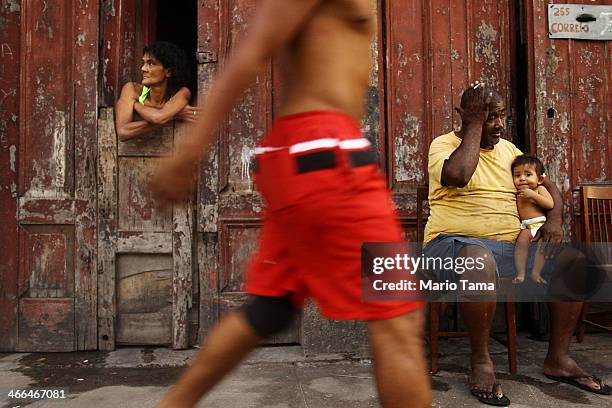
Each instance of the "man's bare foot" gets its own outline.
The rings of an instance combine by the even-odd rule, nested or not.
[[[512,281],[512,283],[516,284],[520,284],[524,282],[524,276],[516,276]]]
[[[547,357],[547,358],[544,362],[543,370],[545,375],[553,377],[573,377],[573,381],[595,391],[601,391],[605,384],[598,382],[595,377],[587,373],[581,368],[578,365],[572,358],[568,357],[555,361]]]
[[[493,364],[489,357],[488,361],[478,362],[472,362],[471,367],[471,372],[469,381],[470,389],[473,395],[484,398],[489,398],[493,397],[493,386],[496,382]],[[497,392],[503,394],[500,386]]]

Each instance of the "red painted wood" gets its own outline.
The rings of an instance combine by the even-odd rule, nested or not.
[[[143,18],[148,18],[147,12],[143,10],[143,1],[148,2],[147,0],[102,0],[100,6],[102,10],[101,16],[103,29],[101,33],[102,38],[101,67],[102,73],[101,77],[100,106],[113,106],[118,98],[123,84],[130,81],[139,81],[142,51],[149,32],[146,27],[143,31]]]
[[[0,19],[2,26],[0,33],[0,98],[0,235],[0,251],[2,258],[0,265],[0,351],[12,351],[16,348],[17,336],[17,280],[18,274],[17,205],[18,176],[19,120],[19,96],[21,92],[18,78],[21,67],[20,48],[20,9],[17,3],[13,2],[0,6]]]
[[[612,124],[609,107],[612,96],[612,75],[610,71],[610,59],[612,51],[608,41],[586,41],[567,39],[549,39],[547,33],[547,13],[548,3],[534,0],[526,4],[526,21],[528,48],[529,126],[531,151],[536,153],[544,162],[548,174],[561,190],[565,201],[564,224],[565,230],[575,235],[573,214],[575,210],[571,192],[582,184],[592,182],[610,182],[612,169],[611,153],[612,149],[612,140],[609,135]],[[559,3],[586,4],[606,4],[606,1],[560,1]]]

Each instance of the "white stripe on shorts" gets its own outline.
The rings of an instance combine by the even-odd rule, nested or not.
[[[281,147],[271,147],[267,146],[263,147],[258,147],[254,149],[254,154],[259,155],[266,153],[272,152],[288,148],[290,154],[296,154],[318,149],[339,147],[344,150],[363,149],[371,146],[371,143],[365,138],[348,139],[340,141],[339,139],[331,138],[322,138],[304,142],[298,143],[288,147],[285,146]]]

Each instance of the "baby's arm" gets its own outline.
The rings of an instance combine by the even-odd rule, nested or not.
[[[554,201],[551,195],[548,191],[544,186],[540,185],[537,189],[537,195],[533,197],[533,201],[544,210],[548,210],[554,208]]]

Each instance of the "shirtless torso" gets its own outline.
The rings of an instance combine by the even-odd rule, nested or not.
[[[363,113],[365,96],[371,64],[370,53],[370,46],[375,27],[374,10],[370,0],[332,0],[321,4],[283,53],[284,81],[281,115],[306,111],[326,109],[344,111],[359,120]]]

